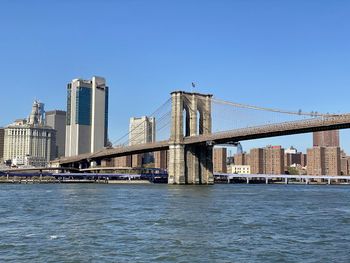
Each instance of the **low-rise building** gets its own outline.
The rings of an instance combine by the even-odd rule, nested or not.
[[[236,174],[251,174],[250,165],[230,165],[229,168],[229,173]]]

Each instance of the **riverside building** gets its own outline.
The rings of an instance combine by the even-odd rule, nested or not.
[[[56,145],[54,150],[55,158],[59,158],[64,156],[65,155],[65,151],[66,123],[66,112],[64,111],[58,110],[54,110],[52,111],[47,111],[45,115],[46,123],[46,125],[56,130]]]
[[[75,79],[67,85],[67,107],[66,128],[65,151],[65,157],[73,156],[85,153],[93,153],[107,146],[108,138],[107,134],[108,126],[108,99],[109,89],[104,78],[94,76],[91,80]]]
[[[341,175],[341,164],[340,147],[317,147],[319,146],[307,149],[307,175]]]
[[[268,146],[264,148],[255,148],[250,150],[249,159],[250,170],[251,174],[284,174],[284,149],[280,146]]]
[[[229,168],[230,169],[229,173],[236,174],[250,174],[250,165],[230,165]]]
[[[17,165],[27,165],[44,167],[48,165],[48,162],[54,158],[54,152],[56,137],[56,131],[50,127],[45,126],[44,104],[37,101],[34,101],[31,114],[27,119],[20,119],[4,128],[4,148],[3,159],[6,161],[10,161]]]

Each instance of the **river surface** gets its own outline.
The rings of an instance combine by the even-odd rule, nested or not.
[[[195,186],[141,185],[56,184],[18,185],[0,184],[0,262],[350,262],[350,187],[338,185],[325,186],[299,185],[232,185]]]

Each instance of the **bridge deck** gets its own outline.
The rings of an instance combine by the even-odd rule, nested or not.
[[[350,128],[350,114],[345,114],[328,117],[318,118],[299,121],[287,122],[273,124],[239,129],[223,132],[219,132],[206,135],[201,135],[189,137],[185,137],[183,142],[185,145],[198,144],[209,142],[216,144],[221,144],[231,142],[235,142],[254,139],[279,136],[296,134],[312,132],[316,131],[329,130]],[[90,160],[123,156],[134,154],[150,152],[169,149],[170,141],[161,141],[159,142],[122,147],[102,150],[96,153],[90,154],[84,154],[72,157],[63,158],[59,160],[59,164],[67,164],[86,160]]]

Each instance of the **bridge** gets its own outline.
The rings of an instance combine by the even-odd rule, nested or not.
[[[58,162],[61,167],[71,167],[88,168],[94,163],[99,163],[103,160],[111,158],[165,150],[169,151],[169,160],[168,164],[169,184],[213,184],[213,146],[221,144],[234,144],[241,141],[255,139],[320,131],[350,128],[350,114],[322,114],[315,112],[289,111],[266,108],[234,103],[213,98],[212,94],[204,94],[180,91],[171,92],[171,99],[149,116],[156,116],[158,131],[168,128],[170,133],[162,137],[157,135],[158,141],[130,146],[129,140],[114,147],[103,149],[94,153],[89,153],[71,157],[61,158]],[[228,125],[214,114],[221,113],[230,123],[234,122],[233,126]],[[258,113],[258,118],[249,118],[246,112]],[[226,127],[216,128],[213,132],[213,126],[224,123]],[[117,141],[130,136],[130,132]],[[170,105],[170,111],[163,111]],[[268,113],[268,117],[261,115],[261,113]],[[280,116],[277,120],[275,115]]]

